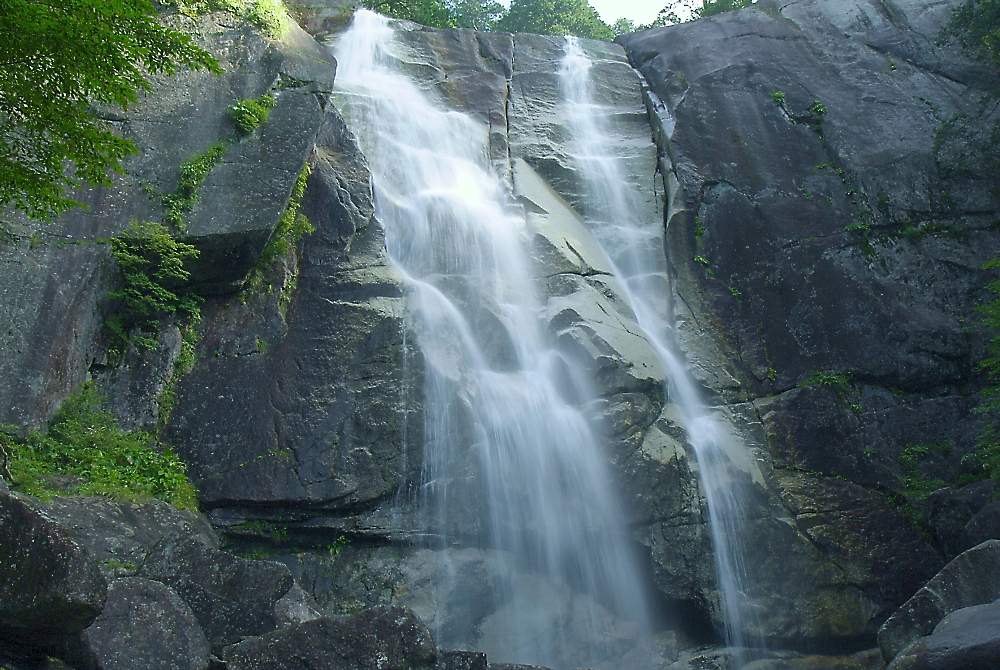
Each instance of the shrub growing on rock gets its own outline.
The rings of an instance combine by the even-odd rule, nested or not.
[[[257,98],[243,99],[228,109],[230,117],[242,135],[250,135],[268,120],[271,111],[275,106],[277,102],[276,98],[270,94],[266,94]]]
[[[125,231],[111,239],[112,255],[121,274],[121,287],[109,293],[109,298],[116,302],[116,308],[106,324],[114,340],[112,348],[118,348],[120,354],[131,340],[148,350],[156,346],[155,336],[163,318],[177,316],[187,321],[197,320],[200,298],[186,286],[191,273],[184,266],[200,254],[194,246],[176,240],[162,224],[151,222],[132,223]]]
[[[158,451],[154,436],[144,431],[123,431],[108,411],[103,408],[103,399],[92,385],[87,384],[66,400],[51,422],[47,432],[33,431],[23,441],[9,432],[0,433],[0,439],[9,458],[8,470],[15,487],[31,495],[46,497],[62,493],[106,496],[118,499],[135,500],[158,498],[184,509],[197,509],[196,493],[187,476],[185,464],[168,449]]]

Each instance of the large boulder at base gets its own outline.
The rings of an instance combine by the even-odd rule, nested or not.
[[[258,638],[252,638],[227,648],[224,657],[228,670],[416,670],[434,667],[436,652],[430,631],[407,609],[396,607],[388,608],[380,607],[366,610],[350,618],[337,620],[322,618],[289,627]]]
[[[158,547],[139,568],[139,576],[161,582],[176,591],[191,607],[215,651],[244,638],[270,632],[288,620],[286,603],[282,599],[293,589],[293,580],[286,566],[274,562],[243,559],[207,546],[194,538]]]
[[[890,661],[912,642],[935,631],[936,626],[949,614],[957,610],[993,602],[1000,597],[1000,540],[990,540],[964,552],[949,563],[886,621],[879,631],[878,638],[885,660]]]
[[[208,642],[190,608],[175,592],[160,583],[138,578],[125,578],[111,582],[104,611],[82,635],[80,646],[73,660],[81,670],[204,670],[209,666],[210,652]]]
[[[100,612],[105,600],[107,584],[92,556],[59,525],[32,508],[16,496],[0,493],[0,646],[22,647],[27,654],[37,650],[57,647],[61,639],[79,632],[88,626]]]
[[[994,670],[1000,666],[1000,600],[992,603],[957,610],[945,617],[930,636],[918,640],[912,644],[890,664],[889,670]]]

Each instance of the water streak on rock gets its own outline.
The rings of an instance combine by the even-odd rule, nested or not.
[[[754,472],[753,464],[726,421],[705,407],[672,336],[675,327],[670,303],[671,287],[664,249],[663,224],[643,202],[642,196],[623,165],[623,147],[616,141],[614,100],[600,100],[600,91],[595,91],[591,71],[594,63],[577,38],[568,36],[560,73],[567,123],[572,136],[573,161],[583,180],[585,197],[580,209],[591,231],[606,252],[646,338],[654,348],[666,372],[668,398],[679,408],[679,416],[697,457],[702,488],[706,498],[719,586],[719,603],[728,644],[737,649],[761,645],[746,634],[751,605],[744,596],[749,577],[743,561],[746,511],[743,479],[732,477],[732,472]],[[736,658],[737,664],[745,663],[746,658]]]

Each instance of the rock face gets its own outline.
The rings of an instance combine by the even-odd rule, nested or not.
[[[246,507],[268,506],[271,517],[283,523],[309,523],[314,516],[349,514],[392,496],[417,455],[408,450],[404,434],[420,435],[420,405],[402,407],[403,398],[419,398],[419,361],[405,362],[413,353],[404,350],[402,286],[386,260],[382,227],[374,220],[368,171],[353,138],[337,112],[330,108],[317,138],[312,159],[313,170],[301,209],[316,229],[276,281],[276,290],[206,304],[201,347],[203,359],[178,387],[179,399],[166,435],[187,461],[205,507],[219,509],[215,518],[232,522],[241,518]]]
[[[140,100],[128,113],[108,120],[137,145],[140,153],[126,164],[127,175],[116,178],[113,186],[75,194],[89,208],[70,211],[54,224],[15,222],[0,251],[0,345],[6,353],[0,365],[0,422],[36,426],[53,412],[57,404],[93,370],[105,363],[99,337],[103,321],[102,300],[115,281],[105,240],[135,220],[164,221],[163,197],[177,190],[180,165],[222,141],[226,152],[200,188],[187,218],[185,236],[203,251],[193,277],[207,290],[222,290],[245,277],[276,226],[324,116],[322,107],[335,75],[333,62],[311,37],[294,25],[279,42],[228,14],[214,13],[193,20],[174,15],[165,19],[201,35],[202,45],[215,55],[226,72],[219,77],[206,73],[185,73],[156,80],[154,91]],[[251,136],[240,141],[226,110],[241,99],[259,96],[272,90],[278,102],[267,123]],[[127,380],[121,383],[133,395],[131,406],[121,413],[125,422],[134,425],[137,417],[156,417],[156,410],[141,405],[152,400],[163,386],[176,352],[153,371],[133,370],[120,373],[144,379],[154,390],[144,393]]]
[[[193,73],[157,82],[155,91],[115,124],[142,149],[113,187],[84,193],[90,212],[72,212],[47,229],[20,222],[0,255],[0,422],[38,425],[88,373],[108,391],[123,425],[152,427],[181,345],[179,331],[165,327],[158,352],[129,352],[124,366],[109,371],[101,343],[102,297],[115,282],[104,239],[135,219],[163,219],[162,196],[176,189],[180,164],[222,139],[226,153],[201,186],[183,234],[203,251],[194,277],[206,294],[196,367],[176,383],[177,404],[158,428],[186,461],[208,517],[237,547],[275,560],[249,560],[225,551],[206,519],[155,503],[134,505],[87,499],[30,501],[0,492],[0,656],[60,656],[84,668],[203,668],[223,657],[228,668],[420,668],[485,670],[485,654],[437,652],[425,624],[434,621],[446,647],[471,640],[503,661],[500,609],[535,613],[538,602],[573,602],[599,615],[621,667],[634,667],[635,635],[570,586],[543,584],[500,605],[490,602],[486,577],[504,556],[482,544],[481,510],[471,503],[448,518],[449,556],[412,540],[420,525],[415,491],[423,465],[422,360],[407,332],[403,286],[387,257],[365,157],[331,97],[335,66],[327,48],[296,27],[275,41],[225,13],[198,18],[168,18],[194,28],[227,69],[221,79]],[[1000,113],[987,98],[996,76],[934,38],[958,0],[762,0],[750,9],[625,37],[622,46],[583,42],[594,61],[595,92],[622,148],[622,169],[643,194],[643,216],[665,221],[670,307],[677,316],[677,336],[704,395],[739,436],[742,458],[731,474],[747,482],[748,593],[758,607],[747,631],[787,649],[753,661],[752,668],[874,668],[873,633],[894,610],[878,637],[893,669],[996,667],[997,541],[1000,523],[993,482],[963,484],[978,425],[973,413],[984,334],[973,324],[974,305],[985,295],[982,265],[1000,246],[997,170],[990,167],[991,133]],[[573,164],[558,78],[562,38],[433,30],[400,25],[407,69],[425,90],[480,125],[492,163],[528,220],[547,329],[596,382],[588,413],[607,427],[607,456],[629,515],[622,539],[636,546],[654,603],[676,614],[662,643],[665,668],[725,667],[734,650],[690,650],[717,635],[719,599],[698,469],[657,361],[581,214],[583,181]],[[270,267],[255,267],[304,167],[311,168],[301,208],[316,229]],[[333,39],[346,26],[345,1],[301,0],[296,11],[309,31]],[[279,101],[267,125],[239,140],[226,107],[271,91]],[[576,614],[559,623],[570,638],[585,628]],[[253,269],[261,280],[241,291],[238,284]],[[969,548],[926,584],[946,560]]]
[[[780,3],[763,0],[752,8],[621,38],[631,61],[647,79],[667,199],[667,244],[683,346],[701,383],[718,403],[745,410],[750,431],[747,444],[760,444],[769,494],[777,496],[794,531],[812,545],[789,561],[771,530],[758,535],[764,556],[750,559],[763,603],[780,593],[792,599],[768,608],[771,632],[782,637],[779,610],[813,620],[796,638],[839,639],[838,648],[857,644],[939,567],[946,556],[962,549],[964,528],[979,509],[973,503],[949,504],[950,499],[971,500],[955,486],[935,494],[948,525],[932,528],[932,547],[900,512],[895,501],[904,500],[935,522],[906,482],[959,480],[961,456],[972,451],[976,431],[975,362],[983,356],[983,334],[969,327],[988,276],[980,267],[998,249],[996,171],[989,168],[988,137],[998,112],[984,100],[993,74],[934,39],[956,4],[865,0]]]
[[[987,670],[996,666],[1000,653],[1000,600],[989,604],[965,608],[954,612],[945,617],[930,635],[913,643],[889,665],[890,670]]]

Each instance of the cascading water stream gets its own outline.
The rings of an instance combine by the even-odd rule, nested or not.
[[[720,595],[720,605],[727,643],[736,649],[738,667],[747,661],[741,649],[762,644],[745,633],[752,615],[746,595],[749,576],[743,562],[746,512],[742,490],[746,483],[730,476],[735,462],[746,472],[754,471],[748,456],[724,420],[712,414],[703,403],[673,340],[674,325],[670,305],[670,284],[663,241],[663,223],[642,205],[640,192],[627,180],[623,162],[627,148],[613,143],[612,123],[614,108],[596,104],[592,73],[593,62],[576,38],[568,37],[560,74],[567,126],[572,135],[573,161],[583,177],[585,196],[581,208],[588,227],[605,251],[646,338],[654,348],[666,372],[668,398],[677,405],[683,425],[698,462],[699,475],[707,503]]]
[[[469,540],[453,529],[455,512],[481,508],[486,532],[478,539],[498,556],[489,577],[496,614],[490,622],[497,638],[487,650],[494,661],[543,663],[557,668],[575,666],[616,667],[622,651],[603,648],[609,636],[601,621],[601,611],[630,617],[638,628],[646,624],[644,597],[624,536],[625,526],[600,449],[599,428],[579,409],[593,394],[555,345],[541,318],[543,304],[530,266],[531,252],[526,220],[489,164],[486,125],[467,115],[449,110],[404,73],[406,49],[384,17],[362,9],[336,46],[338,102],[367,155],[373,177],[377,215],[384,227],[389,256],[408,287],[407,307],[424,361],[424,468],[421,501],[428,513],[426,532],[440,538],[439,551]],[[440,643],[460,647],[469,643],[439,625]],[[587,597],[551,602],[540,589],[554,589]],[[530,611],[504,605],[526,598]],[[571,629],[562,624],[571,618],[578,622]]]

